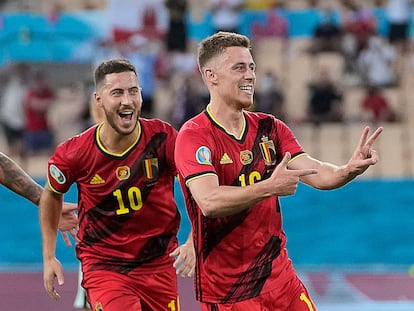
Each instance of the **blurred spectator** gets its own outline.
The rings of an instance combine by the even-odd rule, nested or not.
[[[341,52],[341,39],[342,31],[338,21],[337,20],[335,11],[329,7],[325,7],[321,12],[320,22],[319,23],[314,30],[311,42],[311,46],[309,50],[310,53],[329,52]]]
[[[23,160],[24,156],[24,149],[23,138],[25,126],[24,107],[24,98],[29,87],[30,77],[30,70],[28,65],[21,63],[11,65],[8,80],[3,90],[3,94],[1,99],[0,114],[0,121],[6,140],[8,149],[6,153],[18,161]],[[21,163],[23,167],[25,165]]]
[[[142,92],[143,101],[141,113],[144,118],[152,117],[154,110],[154,96],[156,81],[155,71],[159,52],[158,47],[156,49],[152,49],[152,45],[151,41],[137,42],[135,44],[133,40],[130,43],[131,49],[123,55],[128,58],[134,65],[139,73],[139,82],[142,88],[141,94]]]
[[[399,53],[403,53],[407,51],[408,45],[408,39],[409,27],[411,19],[412,13],[412,0],[389,0],[385,8],[386,10],[386,15],[389,23],[389,27],[388,38],[390,43],[394,45]]]
[[[239,32],[239,28],[241,20],[241,12],[244,6],[246,0],[209,0],[209,6],[212,16],[212,25],[214,33],[215,32],[221,31]]]
[[[365,47],[368,41],[371,36],[377,34],[377,20],[373,12],[372,8],[368,6],[364,6],[357,1],[345,1],[345,5],[346,9],[342,17],[342,22],[343,28],[346,34],[353,36],[356,41],[356,47],[358,52]]]
[[[256,41],[261,39],[272,38],[281,38],[287,41],[289,29],[289,24],[286,16],[287,14],[282,3],[275,1],[272,7],[266,10],[266,16],[264,22],[260,21],[252,23],[251,28],[252,38]]]
[[[359,72],[365,84],[372,85],[378,87],[394,86],[396,84],[397,80],[395,68],[396,55],[395,50],[386,40],[379,36],[374,36],[370,38],[368,46],[362,50],[357,60],[357,64]]]
[[[254,55],[260,50],[263,50],[260,47],[263,42],[264,45],[264,50],[270,53],[272,58],[272,62],[276,63],[278,58],[280,58],[279,63],[281,64],[280,71],[286,69],[289,63],[286,59],[290,55],[289,24],[287,17],[288,13],[285,8],[283,2],[274,1],[271,8],[265,11],[265,18],[262,22],[260,20],[252,22],[251,27],[251,33],[252,41],[254,41],[253,50]],[[273,46],[269,48],[269,43]]]
[[[167,0],[165,3],[169,13],[169,24],[166,36],[167,47],[167,51],[186,52],[187,48],[187,32],[186,19],[187,9],[188,5],[186,0]]]
[[[394,122],[398,121],[397,115],[382,92],[381,89],[375,86],[366,86],[366,93],[362,101],[362,106],[361,104],[362,112],[362,116],[364,121],[369,121],[374,123],[383,122]]]
[[[202,92],[204,85],[198,72],[194,71],[192,72],[187,72],[177,73],[172,81],[173,83],[173,101],[171,117],[171,123],[177,130],[181,127],[183,123],[203,110],[208,102],[208,98],[204,98],[204,93]]]
[[[342,105],[343,95],[332,78],[329,70],[324,66],[319,72],[316,80],[309,84],[309,94],[308,117],[309,121],[316,125],[326,122],[340,122],[343,120]]]
[[[359,56],[360,51],[367,46],[369,38],[377,33],[377,20],[372,11],[372,8],[365,7],[353,0],[347,0],[343,2],[345,9],[342,15],[342,28],[343,30],[342,49],[345,59],[345,73],[356,73],[355,59]]]
[[[54,145],[53,135],[49,127],[48,118],[48,112],[56,97],[55,92],[50,85],[45,72],[37,71],[34,77],[33,85],[29,89],[26,95],[24,103],[24,114],[26,119],[26,123],[24,137],[25,146],[28,152],[31,153],[39,151],[45,151],[50,152],[50,150]]]
[[[164,37],[168,27],[168,13],[165,5],[164,0],[121,0],[107,0],[106,11],[107,20],[105,21],[110,30],[113,41],[118,42],[125,42],[129,41],[131,37],[139,35],[151,40],[162,40]]]
[[[83,83],[79,82],[80,83],[74,83],[61,87],[57,92],[56,100],[53,105],[51,105],[48,115],[48,123],[54,136],[54,143],[56,145],[81,132],[89,125],[87,120],[84,117],[85,110],[89,110],[89,95]]]
[[[260,88],[256,92],[255,110],[272,114],[281,120],[285,122],[287,121],[284,104],[285,102],[285,97],[278,80],[276,76],[271,72],[267,71],[264,76],[261,80]]]

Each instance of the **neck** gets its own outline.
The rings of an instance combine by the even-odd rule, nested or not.
[[[139,133],[139,126],[136,127],[132,133],[124,135],[117,132],[112,129],[107,123],[103,123],[100,129],[98,138],[102,146],[109,152],[115,154],[122,154],[126,151],[133,145],[136,140]]]
[[[222,105],[215,105],[211,102],[207,107],[207,109],[214,120],[226,130],[230,134],[238,138],[242,135],[245,120],[243,114],[243,109],[235,110],[237,109],[231,109],[230,107]]]

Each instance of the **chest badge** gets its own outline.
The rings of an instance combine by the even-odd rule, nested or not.
[[[130,176],[130,168],[127,166],[121,166],[116,169],[116,177],[120,180],[125,180],[129,178]]]
[[[145,175],[147,180],[150,181],[152,181],[158,179],[158,174],[159,170],[158,163],[158,158],[152,158],[148,159],[144,159],[143,163]]]
[[[262,155],[266,165],[274,165],[276,162],[276,149],[274,144],[273,141],[268,139],[268,137],[264,136],[261,138],[262,142],[259,145]]]
[[[253,159],[253,153],[249,150],[244,150],[240,152],[240,160],[243,165],[247,165],[251,163],[252,163]]]

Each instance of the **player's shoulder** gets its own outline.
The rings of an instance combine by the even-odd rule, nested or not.
[[[180,132],[189,131],[200,131],[211,128],[211,122],[208,117],[206,112],[204,111],[191,118],[184,123],[180,129]]]
[[[175,132],[177,131],[169,122],[162,120],[158,118],[140,118],[139,121],[141,126],[144,131],[147,130],[156,131]]]
[[[57,145],[55,152],[56,153],[60,152],[68,156],[71,154],[79,154],[83,150],[89,149],[84,146],[90,146],[94,144],[95,139],[96,131],[98,124],[97,124],[90,127],[84,131],[64,141]]]
[[[249,119],[257,120],[264,119],[268,119],[277,120],[275,116],[271,114],[258,111],[253,111],[245,110],[244,113],[245,117]]]
[[[286,124],[275,116],[271,114],[262,112],[254,111],[246,111],[248,110],[244,111],[245,117],[248,123],[257,123],[255,124],[269,122],[276,125],[278,127],[286,127]]]

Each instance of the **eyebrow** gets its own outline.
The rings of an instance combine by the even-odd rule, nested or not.
[[[125,88],[120,87],[116,87],[110,90],[123,90],[138,89],[143,89],[139,86],[133,86]]]
[[[235,63],[232,67],[236,67],[241,65],[243,66],[252,67],[250,66],[256,67],[256,64],[253,62],[249,63],[241,62],[237,62],[239,63]]]

